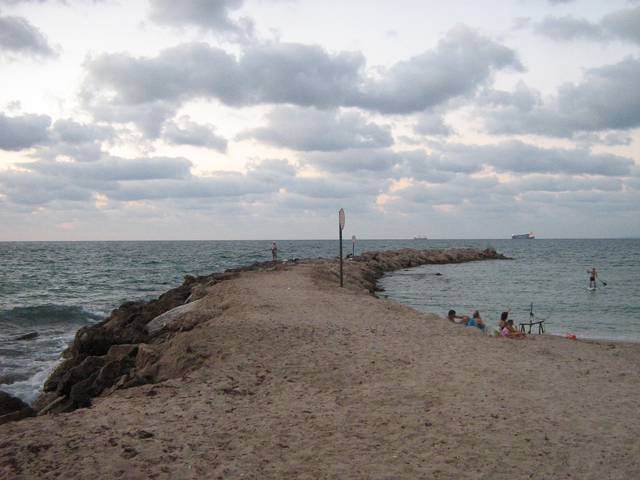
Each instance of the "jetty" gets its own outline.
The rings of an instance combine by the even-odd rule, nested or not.
[[[376,282],[385,272],[422,265],[474,261],[501,261],[504,257],[491,250],[408,250],[366,253],[345,263],[345,288],[339,286],[338,261],[330,259],[267,262],[207,276],[186,278],[184,284],[149,302],[127,302],[99,324],[81,330],[48,381],[31,417],[0,425],[0,478],[196,479],[369,478],[635,478],[640,475],[640,412],[635,403],[640,394],[640,350],[639,345],[573,341],[544,335],[520,341],[496,338],[376,296]]]

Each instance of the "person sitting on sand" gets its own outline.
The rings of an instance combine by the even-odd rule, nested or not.
[[[485,330],[485,325],[482,319],[478,310],[476,310],[472,315],[472,316],[466,323],[467,326],[473,326],[478,328],[482,330]]]
[[[468,317],[466,316],[462,316],[456,315],[456,311],[451,309],[452,310],[449,310],[446,318],[450,321],[454,323],[462,323],[466,324],[467,323]]]
[[[504,311],[500,321],[501,330],[500,335],[506,338],[525,338],[526,334],[517,330],[514,325],[513,320],[507,319],[505,313],[509,313]]]

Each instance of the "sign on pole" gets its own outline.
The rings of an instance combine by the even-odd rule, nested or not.
[[[343,287],[343,262],[342,241],[342,232],[344,228],[345,222],[345,213],[343,207],[339,211],[339,247],[340,269],[340,286]]]

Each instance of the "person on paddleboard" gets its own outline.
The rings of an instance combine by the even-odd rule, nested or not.
[[[591,288],[595,289],[597,285],[596,281],[598,276],[597,272],[595,268],[592,268],[592,270],[588,271],[589,277],[589,288]]]

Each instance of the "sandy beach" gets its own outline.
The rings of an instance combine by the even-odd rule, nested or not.
[[[640,345],[576,340],[534,335],[522,341],[491,337],[372,295],[359,281],[360,267],[348,264],[345,288],[339,288],[333,263],[309,262],[247,272],[207,287],[199,295],[197,306],[173,320],[174,328],[155,355],[154,372],[157,383],[116,390],[94,399],[91,407],[54,415],[44,415],[0,426],[0,477],[8,479],[64,478],[91,479],[240,479],[369,479],[520,479],[627,479],[640,478]]]

